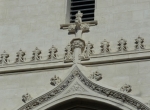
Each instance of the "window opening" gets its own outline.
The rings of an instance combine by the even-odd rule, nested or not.
[[[94,19],[95,4],[95,0],[71,0],[70,15],[70,23],[74,23],[75,21],[76,16],[75,18],[75,16],[78,11],[79,11],[80,9],[81,13],[83,13],[82,21],[84,22],[85,21],[93,21]]]

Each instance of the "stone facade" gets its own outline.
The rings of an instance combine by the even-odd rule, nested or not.
[[[35,109],[44,110],[53,105],[53,101],[64,98],[71,94],[72,94],[76,97],[88,98],[88,95],[95,97],[96,96],[95,100],[106,103],[119,106],[118,104],[123,105],[122,109],[128,110],[126,108],[134,109],[149,110],[150,92],[150,67],[149,69],[150,61],[150,18],[150,0],[95,0],[95,21],[89,22],[82,22],[82,15],[80,12],[76,17],[76,23],[70,25],[65,16],[68,16],[68,12],[67,8],[69,4],[69,0],[0,0],[0,52],[1,56],[0,63],[0,110],[31,110],[27,108],[29,105],[40,104]],[[53,91],[62,86],[66,81],[71,82],[70,85],[64,87],[68,87],[68,89],[64,89],[60,88],[60,94],[58,96],[56,91],[56,97],[51,100],[47,100],[44,105],[40,98],[45,94],[53,93]],[[85,84],[80,76],[86,81],[94,86],[90,87]],[[26,101],[21,101],[27,99],[27,95],[33,98]],[[68,79],[70,75],[73,75],[73,80]],[[95,87],[100,88],[98,93],[94,88]],[[130,102],[129,99],[132,99],[134,107]],[[101,100],[101,98],[108,100],[109,101]],[[55,96],[55,94],[50,94],[51,96]],[[49,107],[45,105],[49,103]],[[120,102],[119,97],[120,97],[122,102]],[[116,98],[114,94],[118,95]]]

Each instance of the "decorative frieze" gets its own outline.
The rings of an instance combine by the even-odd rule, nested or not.
[[[64,61],[67,62],[73,61],[73,53],[70,42],[66,47],[65,50],[65,52]]]
[[[16,54],[17,54],[16,63],[19,63],[24,62],[25,58],[24,59],[25,53],[25,52],[20,49]]]
[[[70,62],[76,62],[80,63],[80,61],[83,61],[90,60],[90,57],[94,58],[98,56],[99,58],[99,54],[94,54],[93,45],[93,44],[89,42],[85,44],[85,41],[81,38],[77,38],[77,37],[73,39],[72,39],[70,43],[66,46],[64,56],[61,57],[60,60],[62,62],[64,61],[65,63]],[[144,40],[145,39],[139,36],[136,40],[135,38],[135,49],[130,51],[127,48],[127,42],[126,40],[122,38],[122,39],[118,41],[118,51],[116,52],[110,52],[110,44],[109,42],[105,40],[102,42],[101,43],[101,55],[108,55],[107,53],[111,53],[109,55],[113,54],[114,55],[126,54],[127,51],[129,53],[127,54],[134,53],[138,53],[139,50],[144,52],[149,52],[149,50],[147,49],[145,49]],[[36,47],[34,51],[33,52],[32,57],[30,57],[31,60],[24,61],[27,59],[25,58],[26,53],[20,49],[17,53],[15,61],[10,61],[10,64],[8,58],[10,55],[6,53],[6,51],[4,51],[4,53],[1,54],[0,64],[6,66],[11,65],[17,63],[22,63],[27,62],[24,64],[31,63],[31,61],[42,61],[41,50]],[[49,55],[47,60],[50,60],[53,62],[53,60],[58,59],[58,50],[56,47],[52,46],[49,50]],[[77,50],[75,53],[75,49]],[[42,60],[45,61],[47,61],[46,60]],[[26,58],[28,59],[30,58]],[[123,53],[120,53],[121,52]]]
[[[124,92],[129,93],[133,90],[132,89],[131,85],[126,84],[124,85],[120,88],[120,91]]]
[[[55,86],[62,82],[60,78],[55,75],[55,76],[50,79],[50,83],[51,85]]]
[[[121,38],[118,42],[118,50],[119,52],[123,52],[127,51],[127,41],[125,39]]]
[[[100,72],[96,71],[97,72],[92,72],[94,73],[90,75],[89,78],[90,79],[94,79],[94,80],[98,81],[102,79],[102,74]]]
[[[106,41],[106,40],[105,38],[103,42],[101,42],[101,47],[100,45],[101,49],[101,53],[107,54],[105,53],[110,53],[110,47],[109,49],[110,45],[108,41]]]
[[[38,61],[43,57],[40,56],[41,52],[41,50],[40,50],[36,47],[34,51],[33,52],[32,61]]]
[[[22,96],[22,100],[25,104],[26,103],[32,100],[32,98],[30,94],[28,93]]]
[[[139,36],[136,40],[135,38],[135,42],[136,46],[135,44],[135,50],[140,50],[145,49],[145,47],[143,43],[144,43],[144,39],[143,38]]]
[[[57,55],[58,49],[56,47],[55,48],[53,44],[52,46],[49,50],[49,54],[50,54],[48,57],[48,59],[53,60],[57,59],[58,55],[58,53]]]
[[[6,53],[5,49],[4,51],[1,55],[1,59],[0,62],[2,65],[7,64],[8,64],[9,60],[8,61],[9,55],[10,54]]]
[[[93,49],[94,47],[92,43],[91,44],[89,40],[85,47],[84,53],[83,54],[85,59],[89,59],[92,54],[94,54],[94,50]]]

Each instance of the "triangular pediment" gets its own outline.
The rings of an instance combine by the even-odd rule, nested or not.
[[[20,108],[17,110],[45,110],[45,108],[43,109],[39,109],[43,106],[49,105],[49,107],[51,103],[55,103],[61,99],[62,99],[66,97],[73,96],[74,94],[75,98],[77,96],[82,97],[82,95],[86,95],[87,97],[91,96],[95,97],[96,101],[99,97],[99,100],[104,101],[102,100],[107,100],[106,102],[108,102],[108,100],[112,103],[109,104],[116,102],[116,104],[126,105],[128,107],[126,108],[145,110],[150,110],[146,105],[126,94],[113,90],[109,89],[110,88],[103,87],[94,83],[87,78],[83,75],[84,70],[82,70],[82,66],[80,65],[75,65],[70,69],[69,73],[70,73],[68,77],[59,85],[54,89],[43,95],[31,101]]]

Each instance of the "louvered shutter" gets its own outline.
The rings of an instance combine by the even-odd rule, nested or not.
[[[83,14],[82,20],[85,21],[93,21],[94,20],[94,16],[95,4],[95,0],[71,0],[71,4],[70,17],[70,21],[72,24],[75,20],[75,14],[80,10]]]

